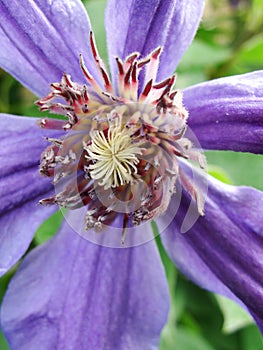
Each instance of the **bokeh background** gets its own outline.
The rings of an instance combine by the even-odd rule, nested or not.
[[[196,83],[220,77],[244,73],[263,68],[263,0],[207,0],[203,19],[194,42],[185,55],[177,70],[178,75],[177,88],[183,88]],[[201,289],[194,285],[178,272],[165,253],[160,244],[161,240],[157,239],[166,270],[170,288],[172,304],[169,321],[163,331],[159,350],[263,350],[263,339],[252,319],[238,306],[232,302]],[[206,153],[210,173],[224,182],[236,185],[248,185],[263,190],[263,156],[244,153],[210,151]],[[34,104],[36,97],[5,72],[0,70],[0,112],[5,113],[43,117]],[[103,16],[106,0],[83,0],[91,19],[101,56],[107,61],[107,54]],[[39,228],[29,250],[49,239],[57,230],[61,221],[61,215],[59,211]],[[9,281],[18,265],[0,279],[0,302],[3,297]],[[0,331],[0,350],[9,350],[8,345]]]

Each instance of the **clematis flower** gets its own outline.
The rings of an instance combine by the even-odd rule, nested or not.
[[[204,8],[204,1],[166,0],[108,0],[105,19],[111,79],[98,54],[87,13],[79,0],[36,0],[3,0],[0,5],[1,66],[37,95],[39,108],[64,115],[69,119],[39,119],[1,114],[1,204],[0,273],[4,273],[20,259],[27,249],[38,226],[60,205],[69,209],[69,214],[56,235],[46,243],[32,250],[23,260],[9,286],[1,310],[1,325],[12,349],[156,349],[169,311],[169,298],[165,274],[155,242],[152,238],[150,221],[153,217],[162,231],[161,239],[171,258],[181,271],[200,286],[235,300],[253,316],[261,330],[263,329],[262,245],[263,239],[262,192],[252,188],[226,185],[189,167],[187,160],[193,160],[203,169],[204,162],[198,141],[203,149],[263,153],[263,71],[206,82],[186,89],[181,93],[173,88],[175,78],[173,74],[179,61],[195,35]],[[133,204],[126,210],[115,209],[119,199]],[[191,221],[185,233],[181,233],[185,218]],[[120,239],[111,238],[116,230]],[[95,230],[102,230],[98,237]],[[190,136],[196,135],[198,142]]]

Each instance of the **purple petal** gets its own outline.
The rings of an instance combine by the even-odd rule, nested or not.
[[[184,91],[184,103],[189,112],[189,126],[195,134],[204,149],[221,150],[230,150],[257,153],[263,153],[263,71],[258,71],[252,73],[219,79],[197,85],[189,88]]]
[[[263,193],[252,188],[225,185],[216,180],[209,177],[209,183],[208,198],[205,205],[205,216],[198,219],[188,232],[181,234],[180,228],[189,206],[189,201],[185,194],[182,198],[180,208],[176,214],[173,222],[163,235],[162,239],[168,253],[173,261],[183,273],[200,286],[233,299],[246,307],[255,318],[263,331],[263,288],[262,284],[263,276],[263,217],[262,213],[263,199]],[[173,211],[173,202],[168,210]]]
[[[160,68],[158,76],[159,80],[161,80],[172,74],[175,70],[185,52],[192,42],[198,28],[204,8],[205,2],[204,0],[177,0],[174,15],[173,15],[168,34],[164,46],[164,51],[161,57],[160,64]]]
[[[22,204],[17,204],[16,208],[4,213],[1,210],[0,224],[1,228],[0,239],[0,276],[6,273],[22,256],[28,248],[36,231],[41,224],[43,222],[58,209],[55,206],[42,208],[37,202],[44,197],[49,196],[47,191],[41,195],[37,195],[29,201]],[[45,188],[41,189],[45,191]]]
[[[166,320],[169,306],[169,299],[163,267],[154,241],[138,247],[117,249],[107,248],[95,245],[83,239],[70,229],[65,221],[60,231],[51,241],[31,252],[25,259],[11,283],[7,292],[2,309],[2,324],[11,348],[23,350],[48,349],[76,349],[80,350],[93,349],[117,350],[126,349],[157,349],[160,332]]]
[[[22,172],[26,169],[29,169],[34,167],[37,169],[40,160],[40,156],[43,151],[50,143],[44,139],[47,137],[56,137],[64,133],[57,130],[51,130],[43,129],[38,126],[39,119],[31,117],[26,117],[2,114],[0,114],[0,122],[1,136],[0,140],[1,146],[0,160],[1,164],[0,173],[1,177],[9,176],[15,173]]]
[[[49,84],[53,82],[60,81],[63,72],[71,74],[73,79],[82,82],[83,78],[79,65],[79,53],[82,53],[89,67],[93,69],[93,63],[91,51],[89,47],[89,32],[91,28],[88,16],[83,5],[80,0],[65,1],[61,0],[52,1],[46,0],[38,0],[34,1],[26,0],[17,1],[3,0],[0,4],[0,14],[1,18],[0,27],[0,40],[1,44],[0,57],[0,63],[1,67],[11,74],[38,96],[45,95],[49,90]]]
[[[45,208],[38,205],[38,202],[41,198],[46,197],[53,188],[50,182],[39,175],[38,171],[38,167],[40,155],[48,143],[43,138],[45,132],[37,126],[35,118],[18,117],[14,116],[0,114],[0,121],[1,134],[0,145],[1,149],[0,160],[1,165],[0,174],[0,191],[1,195],[0,210],[0,224],[1,228],[0,239],[0,274],[5,273],[24,253],[28,247],[37,228],[47,217],[57,209],[56,207]],[[48,136],[53,135],[49,131]]]
[[[152,1],[138,0],[133,1],[129,0],[109,0],[107,6],[105,16],[105,26],[107,33],[107,38],[110,62],[112,72],[116,72],[116,63],[113,56],[117,56],[123,59],[132,52],[137,51],[143,56],[147,55],[158,46],[163,46],[164,48],[161,59],[161,65],[158,76],[159,80],[161,80],[172,74],[185,51],[192,41],[197,29],[203,10],[204,4],[203,0],[194,1],[184,0],[156,0]]]

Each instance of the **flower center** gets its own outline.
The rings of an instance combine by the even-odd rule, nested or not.
[[[159,63],[160,47],[153,51],[148,57],[140,59],[138,53],[131,54],[123,61],[116,59],[118,67],[117,88],[114,89],[103,63],[98,54],[92,32],[90,40],[95,62],[101,76],[101,81],[97,82],[85,66],[82,56],[80,56],[80,66],[87,81],[87,86],[73,82],[68,74],[64,74],[60,83],[52,83],[50,94],[36,102],[41,110],[47,110],[67,116],[68,120],[43,119],[40,126],[47,129],[60,129],[66,132],[65,138],[47,139],[52,143],[43,153],[41,158],[40,173],[53,178],[56,189],[55,195],[39,202],[43,204],[56,204],[69,209],[86,208],[84,227],[88,230],[102,231],[121,217],[122,239],[124,241],[125,229],[161,215],[167,208],[176,188],[177,178],[195,200],[199,214],[203,215],[203,197],[180,166],[180,159],[187,159],[198,163],[201,168],[205,166],[205,160],[201,154],[184,135],[187,128],[187,120],[188,114],[182,103],[182,93],[178,90],[173,90],[175,75],[159,83],[155,83]],[[144,81],[139,83],[140,76],[144,76]]]
[[[136,155],[142,154],[141,148],[132,143],[131,136],[128,131],[128,129],[123,128],[120,121],[117,121],[114,125],[110,126],[106,133],[103,131],[95,131],[91,132],[91,139],[89,144],[84,147],[87,152],[86,159],[92,163],[89,166],[89,173],[92,179],[96,180],[100,180],[98,184],[106,189],[111,188],[115,188],[132,182],[136,173],[137,175],[137,165],[139,161]]]

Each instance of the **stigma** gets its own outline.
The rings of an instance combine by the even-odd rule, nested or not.
[[[126,228],[139,225],[143,222],[154,219],[165,212],[176,189],[177,180],[196,201],[196,207],[200,215],[204,215],[202,195],[180,165],[182,160],[195,161],[201,169],[205,167],[205,158],[186,136],[188,112],[183,105],[183,97],[181,91],[174,89],[175,75],[156,83],[160,56],[163,49],[157,48],[146,57],[142,57],[136,52],[131,54],[123,61],[117,57],[116,62],[118,73],[113,85],[103,62],[98,53],[92,31],[90,32],[90,43],[96,67],[99,73],[100,79],[96,80],[86,66],[80,54],[80,67],[86,80],[86,85],[71,81],[70,75],[64,74],[60,82],[51,84],[50,94],[36,102],[40,110],[63,115],[65,120],[43,119],[40,123],[41,128],[61,130],[61,137],[57,139],[48,139],[50,146],[41,154],[40,174],[52,178],[56,191],[52,197],[41,200],[40,204],[55,204],[72,210],[83,207],[87,212],[83,223],[85,230],[104,231],[116,221],[121,221],[121,238],[124,243]]]
[[[137,173],[137,164],[140,162],[136,155],[141,155],[142,151],[140,147],[132,142],[131,136],[129,130],[123,126],[121,120],[117,119],[114,120],[114,124],[110,126],[106,135],[103,130],[98,131],[98,130],[91,132],[89,144],[83,146],[87,153],[86,157],[87,161],[91,163],[88,168],[88,171],[92,179],[99,180],[98,184],[106,189],[119,187],[133,182]]]

